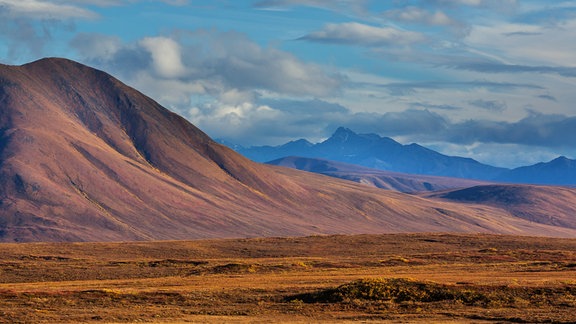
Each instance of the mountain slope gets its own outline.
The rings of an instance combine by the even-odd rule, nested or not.
[[[491,206],[501,208],[516,216],[532,222],[543,224],[551,224],[562,227],[576,229],[576,205],[572,204],[565,204],[569,201],[576,202],[576,189],[557,187],[518,185],[484,185],[468,188],[455,190],[438,193],[424,194],[427,197],[433,197],[452,201]]]
[[[216,204],[220,214],[228,213],[249,216],[248,209],[264,205],[260,190],[272,192],[276,189],[262,179],[274,178],[269,170],[256,166],[214,142],[191,124],[134,90],[122,84],[108,75],[66,60],[50,59],[19,67],[2,68],[2,155],[1,176],[4,181],[0,192],[4,214],[3,235],[5,239],[18,238],[29,240],[52,238],[58,240],[151,239],[237,235],[268,230],[267,222],[258,219],[239,221],[232,217],[223,221],[211,216]],[[249,197],[239,206],[234,197],[245,195]],[[299,232],[287,226],[286,232]]]
[[[305,171],[322,174],[333,177],[357,182],[379,188],[396,191],[410,193],[426,191],[435,191],[444,190],[452,188],[461,188],[474,186],[482,184],[483,182],[465,179],[408,174],[374,169],[351,164],[321,159],[294,157],[287,157],[268,162],[267,164],[283,166]]]
[[[0,66],[0,241],[97,241],[166,240],[217,237],[282,236],[339,233],[442,232],[486,232],[533,235],[576,236],[576,230],[545,224],[532,223],[493,206],[470,206],[444,201],[435,201],[360,185],[355,183],[294,170],[255,163],[213,141],[197,128],[144,95],[102,72],[65,59],[45,59],[21,66]]]
[[[239,148],[238,151],[254,161],[265,162],[289,156],[297,156],[311,158],[317,158],[359,165],[376,169],[406,173],[487,180],[493,179],[508,169],[482,164],[472,159],[467,158],[447,156],[421,146],[417,144],[403,145],[390,138],[379,136],[375,134],[358,134],[346,128],[339,127],[329,139],[317,144],[311,144],[305,140],[301,140],[274,147],[269,146],[245,148]]]
[[[520,167],[509,171],[501,175],[497,180],[508,182],[553,185],[576,185],[576,161],[562,156],[546,163],[542,162],[531,166]]]

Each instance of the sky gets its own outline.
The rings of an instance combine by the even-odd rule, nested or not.
[[[576,159],[576,0],[166,0],[0,0],[0,64],[19,65],[45,57],[65,57],[103,70],[150,96],[171,110],[183,116],[212,137],[243,146],[281,144],[303,138],[315,143],[326,139],[341,125],[359,133],[376,133],[406,144],[415,142],[445,154],[469,157],[496,166],[513,167],[551,160],[561,155]]]

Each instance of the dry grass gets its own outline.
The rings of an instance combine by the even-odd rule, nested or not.
[[[576,319],[576,240],[482,235],[405,234],[399,235],[321,236],[302,238],[284,238],[133,243],[31,244],[0,244],[0,321],[6,322],[271,322],[351,321],[364,320],[399,322],[460,322],[573,323]]]

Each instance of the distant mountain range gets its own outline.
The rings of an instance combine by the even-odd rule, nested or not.
[[[331,137],[321,143],[313,144],[305,140],[294,141],[280,146],[273,147],[269,146],[245,148],[238,148],[238,152],[255,161],[266,162],[288,156],[294,156],[323,159],[359,165],[375,169],[415,174],[454,177],[485,180],[494,178],[502,174],[507,169],[490,166],[468,158],[446,156],[437,152],[416,144],[403,145],[387,137],[381,137],[375,134],[358,134],[349,129],[340,126]]]
[[[382,137],[376,134],[358,134],[347,128],[339,127],[331,137],[320,143],[314,144],[304,139],[297,140],[278,146],[256,146],[247,148],[238,146],[234,150],[257,162],[268,162],[288,157],[295,157],[314,158],[358,165],[374,169],[411,174],[450,177],[489,181],[534,184],[565,185],[576,185],[576,160],[571,160],[565,157],[560,157],[550,162],[512,169],[491,166],[472,159],[454,156],[448,156],[416,144],[403,145],[387,137]]]

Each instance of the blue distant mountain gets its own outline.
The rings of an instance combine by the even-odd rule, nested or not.
[[[278,146],[264,146],[245,148],[237,147],[236,150],[250,159],[260,162],[267,162],[284,157],[293,156],[312,158],[317,158],[359,165],[376,169],[405,173],[453,177],[486,180],[492,180],[505,173],[508,169],[486,165],[472,159],[445,155],[416,144],[403,145],[388,137],[382,137],[376,134],[358,134],[347,128],[339,127],[331,137],[321,143],[313,144],[303,139],[291,142]]]
[[[502,168],[484,164],[472,159],[454,156],[448,156],[416,144],[403,145],[388,137],[382,137],[376,134],[358,134],[347,128],[339,127],[331,137],[320,143],[314,144],[304,139],[297,140],[278,146],[256,146],[248,148],[237,146],[232,147],[238,152],[257,162],[267,162],[287,157],[301,157],[322,159],[353,164],[380,170],[414,174],[440,176],[503,182],[552,185],[576,185],[576,161],[562,156],[548,162],[544,162],[512,169]]]
[[[229,143],[222,141],[219,142],[226,145],[252,160],[258,162],[265,163],[280,158],[289,156],[310,157],[315,157],[313,151],[315,145],[304,139],[300,139],[298,140],[289,142],[279,146],[254,146],[247,148],[235,145],[229,145]]]
[[[497,178],[497,180],[505,182],[552,185],[576,185],[576,160],[569,159],[563,156],[561,156],[549,162],[544,162],[529,166],[521,167],[506,172]]]

